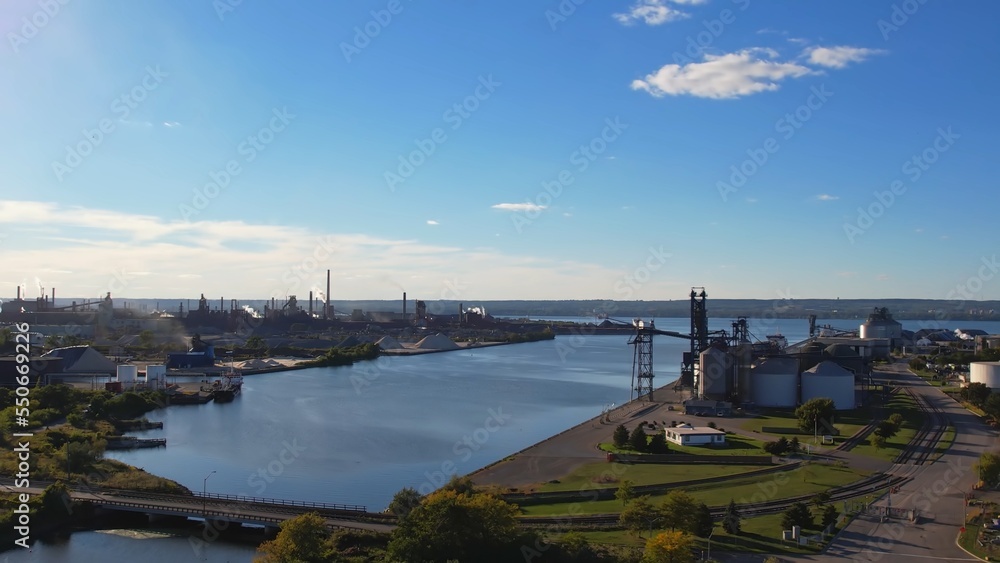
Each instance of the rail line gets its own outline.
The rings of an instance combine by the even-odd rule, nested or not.
[[[935,451],[937,444],[941,439],[947,427],[949,422],[943,411],[927,399],[907,388],[906,391],[921,410],[929,415],[925,418],[924,423],[905,449],[893,461],[897,464],[903,464],[922,465],[928,462],[930,457]]]

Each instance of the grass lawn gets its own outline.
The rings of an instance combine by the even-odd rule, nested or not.
[[[871,457],[888,461],[892,461],[906,446],[919,430],[924,421],[924,415],[918,408],[914,400],[907,393],[897,393],[891,397],[890,401],[883,407],[883,413],[886,418],[893,413],[900,413],[903,417],[904,421],[898,433],[887,441],[886,447],[877,450],[870,442],[871,435],[856,446],[852,452]]]
[[[724,506],[733,498],[738,504],[780,499],[815,493],[860,480],[865,476],[864,472],[846,468],[815,464],[809,464],[787,472],[740,478],[736,476],[731,480],[685,488],[684,490],[699,502],[703,502],[710,506]],[[608,500],[579,503],[560,503],[535,505],[522,507],[523,514],[529,516],[556,516],[568,514],[571,506],[575,514],[590,514],[619,513],[623,504],[617,500]],[[657,506],[667,495],[656,495],[649,500]]]
[[[741,519],[742,534],[730,537],[718,524],[712,535],[710,547],[706,538],[696,538],[696,549],[700,552],[716,551],[720,552],[728,551],[755,553],[807,554],[819,552],[819,547],[800,547],[790,543],[781,541],[781,514],[777,514]],[[650,535],[650,531],[643,531],[640,536],[625,530],[582,530],[578,532],[591,543],[596,544],[636,547],[643,547]],[[653,528],[652,533],[654,535],[665,530]],[[817,528],[806,532],[811,534],[818,532]],[[818,511],[813,511],[819,521]]]
[[[558,483],[548,483],[538,486],[534,490],[543,492],[558,491],[578,491],[596,488],[614,488],[623,480],[630,480],[636,485],[663,484],[698,479],[732,475],[763,468],[758,465],[697,465],[645,464],[625,464],[601,462],[595,462],[580,467],[567,476],[560,479]]]
[[[762,409],[760,416],[742,421],[737,425],[745,431],[760,432],[778,437],[783,436],[787,439],[798,436],[800,441],[804,443],[813,438],[811,432],[801,433],[798,429],[798,420],[793,411],[786,409]],[[867,407],[848,411],[838,411],[835,416],[834,427],[839,431],[839,435],[834,436],[834,443],[839,444],[867,425],[872,419],[871,410]],[[766,427],[777,428],[787,428],[788,432],[762,432]],[[819,433],[823,435],[823,429],[819,428]]]
[[[684,454],[707,455],[768,455],[763,449],[764,442],[734,434],[727,433],[725,444],[715,445],[681,446],[673,443],[668,443],[668,447],[671,453]],[[612,443],[601,443],[599,446],[601,450],[616,453],[631,454],[640,453],[633,450],[616,448]]]

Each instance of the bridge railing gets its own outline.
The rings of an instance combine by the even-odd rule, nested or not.
[[[227,500],[245,503],[297,507],[314,508],[323,510],[352,512],[361,513],[367,513],[366,506],[362,505],[318,503],[306,501],[267,498],[263,497],[250,497],[235,495],[212,493],[204,493],[194,492],[193,496],[203,499]]]

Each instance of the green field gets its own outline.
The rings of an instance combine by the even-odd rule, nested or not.
[[[729,551],[751,553],[807,554],[819,552],[819,548],[803,548],[781,540],[781,514],[776,514],[742,519],[741,524],[742,534],[732,537],[724,531],[720,525],[716,526],[711,539],[711,546],[706,538],[696,538],[696,547],[699,552],[718,552]],[[590,542],[596,544],[636,547],[643,547],[651,532],[645,531],[639,536],[625,530],[590,530],[578,532]],[[654,535],[664,530],[654,528],[651,533]],[[806,532],[811,533],[818,533],[818,528]],[[818,511],[812,510],[818,522]],[[551,538],[557,539],[558,535]]]
[[[887,461],[891,461],[901,453],[918,432],[924,421],[924,415],[918,408],[914,400],[907,393],[896,393],[891,397],[889,402],[881,409],[883,418],[887,418],[894,413],[900,413],[903,417],[904,421],[898,433],[887,441],[886,447],[878,450],[871,444],[871,435],[856,446],[851,452]]]
[[[698,479],[732,475],[763,468],[758,465],[716,465],[628,464],[596,462],[579,467],[570,474],[554,483],[550,482],[539,486],[536,490],[541,492],[560,491],[578,491],[599,488],[615,488],[623,480],[630,480],[635,485],[665,484]]]
[[[783,436],[789,440],[794,437],[798,437],[803,444],[813,440],[812,432],[803,432],[798,429],[798,420],[792,409],[762,409],[761,414],[756,417],[747,419],[738,423],[739,427],[746,431],[758,432],[774,436],[776,438]],[[836,413],[833,426],[839,431],[839,435],[834,436],[834,443],[838,444],[845,440],[867,425],[872,419],[871,411],[867,407],[848,411],[840,411]],[[786,428],[787,431],[763,432],[768,428]],[[818,434],[824,435],[823,428],[818,428]]]
[[[747,503],[781,499],[815,493],[854,482],[863,478],[866,473],[847,468],[815,464],[809,464],[787,472],[741,478],[737,476],[724,482],[688,487],[683,489],[699,502],[712,506],[724,506],[732,499],[739,503]],[[527,516],[556,516],[568,514],[571,506],[575,514],[599,514],[620,512],[623,504],[617,500],[577,503],[559,503],[528,506],[522,507],[522,513]],[[657,506],[667,495],[655,495],[649,500]]]
[[[725,443],[720,445],[681,446],[673,443],[668,443],[668,447],[671,453],[703,455],[768,455],[763,449],[764,442],[735,434],[727,433]],[[599,446],[601,450],[614,453],[631,454],[640,453],[633,450],[616,448],[612,443],[601,443]]]

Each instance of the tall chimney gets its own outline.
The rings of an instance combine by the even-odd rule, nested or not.
[[[309,295],[309,316],[311,320],[313,316],[313,292],[314,291],[310,290]]]
[[[224,298],[225,297],[220,297],[220,310],[219,308],[220,313],[223,313],[225,311]]]
[[[51,306],[53,309],[55,306],[55,297],[56,291],[54,287],[51,290],[51,297],[52,301]]]
[[[407,297],[406,292],[403,292],[402,301],[403,304],[402,313],[403,318],[404,322],[406,319],[407,307]]]
[[[325,300],[324,311],[324,318],[329,320],[331,317],[330,301],[331,297],[330,293],[331,289],[330,284],[330,274],[331,272],[329,268],[327,271],[327,279]]]

